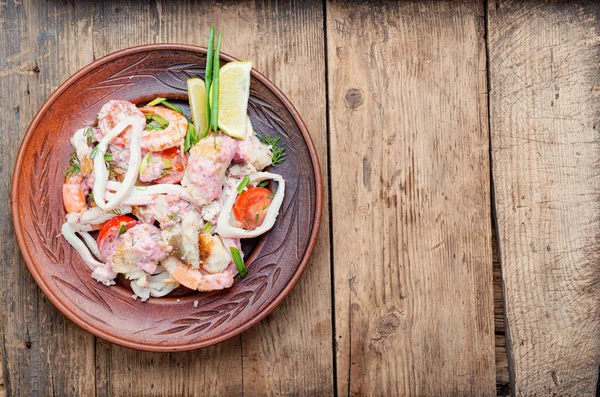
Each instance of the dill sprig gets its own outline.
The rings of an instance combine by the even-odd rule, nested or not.
[[[83,134],[86,139],[87,144],[89,145],[93,144],[96,140],[93,133],[93,127],[89,126],[88,125],[85,129]]]
[[[179,216],[180,208],[177,212],[169,214],[168,217],[172,220],[177,221],[181,220],[181,217]]]
[[[79,162],[76,151],[72,151],[69,161],[69,164],[66,171],[65,172],[65,177],[67,178],[73,175],[73,174],[77,174],[81,172],[81,170]]]
[[[266,135],[261,135],[263,136],[257,134],[257,137],[267,145],[270,146],[272,151],[271,156],[272,161],[271,166],[275,166],[283,163],[286,159],[286,155],[285,148],[279,144],[280,137],[278,136],[272,138]]]
[[[99,152],[99,148],[98,146],[100,145],[96,145],[92,150],[90,154],[90,158],[95,158],[95,157]]]

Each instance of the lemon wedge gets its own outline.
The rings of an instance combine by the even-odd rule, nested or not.
[[[191,115],[196,133],[197,136],[201,136],[204,132],[207,126],[206,119],[206,112],[207,108],[206,103],[206,90],[204,81],[199,78],[192,78],[187,80],[187,86]]]
[[[244,139],[246,135],[247,123],[247,112],[250,83],[250,73],[252,66],[251,62],[236,62],[229,62],[220,69],[219,78],[218,127],[226,134],[232,137],[240,139]]]

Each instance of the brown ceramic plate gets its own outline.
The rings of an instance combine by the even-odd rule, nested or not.
[[[204,75],[206,49],[188,45],[162,44],[136,47],[114,53],[94,62],[73,75],[54,92],[38,112],[26,133],[20,148],[13,176],[12,197],[12,210],[16,236],[25,261],[36,282],[54,305],[72,321],[100,338],[131,348],[152,351],[177,351],[201,348],[223,341],[242,332],[258,322],[277,306],[295,285],[306,267],[315,244],[321,218],[322,190],[318,159],[309,134],[300,116],[291,103],[277,87],[256,70],[252,70],[249,112],[253,125],[258,132],[271,136],[279,135],[287,153],[287,161],[273,170],[286,179],[286,196],[275,226],[259,240],[245,244],[249,274],[243,279],[237,279],[232,288],[221,292],[205,293],[179,291],[178,296],[151,299],[144,303],[132,300],[132,292],[124,282],[108,288],[90,278],[90,271],[78,255],[62,237],[58,237],[65,215],[62,203],[63,174],[71,151],[69,140],[75,130],[93,122],[102,105],[110,99],[124,99],[140,104],[159,96],[166,97],[182,106],[187,104],[186,79]],[[221,54],[222,62],[234,61],[233,57]]]

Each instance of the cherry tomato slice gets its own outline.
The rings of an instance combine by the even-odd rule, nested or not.
[[[253,230],[260,226],[263,222],[269,206],[273,198],[273,193],[268,189],[261,187],[251,187],[239,195],[236,200],[233,207],[233,212],[235,217],[243,226],[246,230]]]
[[[165,175],[153,181],[156,184],[174,184],[178,183],[182,180],[187,162],[187,155],[181,155],[179,147],[175,147],[159,152],[151,154],[154,156],[160,156],[162,161],[163,161],[170,165]]]
[[[138,223],[134,218],[127,216],[117,216],[112,218],[104,224],[99,233],[97,238],[98,248],[103,258],[106,259],[115,251],[119,243],[119,234],[122,224],[127,231]]]

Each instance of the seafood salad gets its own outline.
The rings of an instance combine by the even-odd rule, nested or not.
[[[115,284],[116,277],[121,274],[130,282],[134,299],[146,300],[150,297],[163,297],[180,286],[199,291],[213,291],[231,287],[236,276],[243,277],[248,271],[244,263],[240,239],[260,236],[273,227],[284,197],[285,182],[282,176],[264,169],[282,163],[285,154],[276,137],[259,136],[254,132],[247,113],[251,62],[231,62],[221,67],[219,63],[220,35],[214,50],[212,42],[215,33],[211,30],[205,79],[189,79],[188,84],[191,118],[187,117],[181,109],[164,98],[157,98],[142,107],[125,100],[110,100],[103,105],[94,124],[75,131],[70,141],[73,148],[62,189],[66,220],[62,227],[62,236],[70,243],[90,269],[92,278],[108,286]]]

